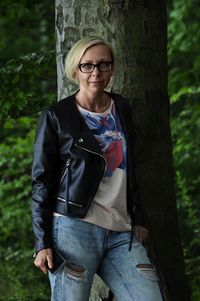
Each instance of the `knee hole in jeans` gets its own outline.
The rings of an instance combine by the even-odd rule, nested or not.
[[[158,281],[159,279],[156,271],[153,265],[149,263],[144,263],[142,264],[137,264],[136,267],[137,271],[146,278],[153,281]]]

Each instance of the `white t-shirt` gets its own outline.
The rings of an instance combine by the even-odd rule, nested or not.
[[[119,231],[131,231],[131,222],[130,217],[127,212],[126,199],[126,189],[127,191],[126,183],[127,179],[126,166],[126,143],[124,134],[121,126],[119,117],[116,111],[115,104],[112,99],[110,106],[104,113],[96,113],[88,111],[79,106],[78,108],[88,126],[97,140],[106,159],[107,165],[106,169],[98,190],[90,207],[85,218],[83,220],[97,225],[110,230]]]

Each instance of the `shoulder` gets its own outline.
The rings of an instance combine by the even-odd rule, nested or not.
[[[116,107],[119,113],[120,112],[128,116],[131,115],[131,111],[132,111],[131,107],[127,99],[122,96],[122,95],[115,93],[109,93],[111,98],[113,99]]]
[[[122,95],[115,93],[109,93],[110,97],[114,100],[115,103],[123,107],[130,109],[130,105],[127,99],[122,96]]]
[[[116,93],[110,93],[110,95],[114,101],[119,115],[121,118],[121,120],[124,120],[124,124],[129,124],[130,128],[133,128],[135,133],[137,132],[134,120],[133,119],[132,108],[128,100],[122,96]]]
[[[74,100],[76,95],[72,95],[60,100],[56,103],[47,108],[42,112],[41,113],[39,119],[39,124],[44,123],[51,125],[54,128],[58,128],[58,124],[63,121],[68,121],[68,123],[76,118],[77,118],[77,109]]]
[[[123,102],[127,102],[127,100],[121,95],[117,93],[111,92],[108,93],[110,96],[111,97],[115,100],[122,101]]]
[[[52,118],[53,119],[56,117],[60,118],[61,117],[66,117],[71,115],[75,110],[76,113],[76,108],[74,100],[75,99],[75,95],[74,94],[60,100],[52,105],[48,107],[42,112],[41,111],[41,116],[46,117]]]
[[[58,101],[58,102],[54,104],[48,108],[47,107],[47,111],[52,112],[52,113],[55,112],[55,113],[61,111],[65,110],[66,109],[70,109],[68,108],[73,107],[74,103],[75,95],[73,95],[75,94],[71,95]]]

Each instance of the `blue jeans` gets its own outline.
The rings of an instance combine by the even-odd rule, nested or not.
[[[50,301],[88,301],[93,280],[94,274],[97,273],[112,291],[118,301],[161,301],[162,299],[157,280],[157,275],[147,256],[145,248],[134,237],[131,251],[128,250],[131,234],[130,232],[118,232],[105,229],[79,219],[62,216],[54,216],[53,221],[53,239],[54,247],[64,256],[68,263],[54,275],[49,274],[52,296]]]

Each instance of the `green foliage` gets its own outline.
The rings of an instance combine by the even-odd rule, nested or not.
[[[49,286],[48,279],[34,267],[32,254],[34,244],[31,223],[30,207],[31,195],[31,166],[34,136],[37,116],[32,115],[56,100],[56,74],[54,30],[54,3],[50,1],[18,1],[2,0],[0,4],[1,11],[0,28],[0,103],[1,109],[0,116],[1,120],[0,124],[1,128],[0,136],[1,140],[0,149],[0,227],[1,231],[0,240],[0,295],[4,296],[0,300],[25,301],[49,301]]]
[[[0,94],[0,105],[1,107],[0,118],[5,119],[7,116],[16,117],[23,115],[28,115],[34,112],[36,112],[47,106],[50,102],[56,102],[56,97],[55,86],[50,91],[49,79],[55,77],[55,68],[54,63],[55,55],[55,51],[42,51],[37,53],[31,53],[18,59],[11,60],[0,69],[0,81],[1,85]],[[48,90],[48,94],[44,94]],[[35,83],[40,83],[39,85]]]
[[[34,135],[35,130],[32,125],[36,123],[36,117],[24,117],[14,120],[10,119],[5,122],[3,126],[3,134],[4,132],[3,142],[0,146],[0,151],[1,155],[0,160],[0,225],[1,230],[0,243],[0,272],[1,278],[0,287],[1,295],[7,296],[26,297],[30,296],[40,298],[47,297],[47,291],[48,284],[47,279],[43,277],[34,269],[32,255],[34,242],[31,227],[30,207],[31,193],[31,163]],[[37,286],[37,292],[35,289]]]
[[[191,286],[194,300],[199,300],[200,267],[199,263],[200,259],[199,251],[200,247],[200,196],[198,187],[200,187],[200,177],[199,173],[200,167],[200,152],[199,154],[200,142],[199,136],[200,130],[200,105],[197,101],[199,97],[199,94],[186,94],[179,99],[180,100],[182,109],[177,111],[177,108],[173,108],[176,103],[172,106],[172,112],[173,112],[171,120],[174,148],[174,165],[176,172],[176,181],[177,201],[180,224],[186,262],[186,270]],[[180,103],[177,104],[179,109]]]
[[[200,40],[200,36],[199,23],[200,19],[199,0],[174,0],[172,7],[169,12],[168,38],[169,42],[168,45],[168,56],[170,73],[169,80],[169,89],[170,95],[172,95],[184,87],[199,87],[200,75],[199,71],[200,67],[199,44]]]
[[[54,3],[48,0],[40,1],[30,1],[26,0],[16,1],[2,0],[0,5],[2,13],[0,20],[0,104],[1,108],[0,117],[2,120],[8,116],[13,117],[25,116],[40,110],[51,102],[56,101],[56,70],[55,51],[54,22]]]
[[[55,40],[54,31],[54,2],[47,0],[40,1],[32,0],[34,1],[26,0],[1,0],[0,5],[1,16],[0,21],[0,66],[11,59],[20,57],[29,53],[41,51],[47,49],[54,49]]]
[[[199,29],[200,19],[199,1],[195,0],[173,0],[169,12],[169,42],[168,47],[169,69],[169,90],[171,101],[171,123],[174,151],[174,164],[176,175],[176,187],[178,211],[186,264],[186,271],[191,288],[192,300],[196,301],[200,300],[200,293],[199,289],[200,281],[200,257],[199,253],[200,245],[200,198],[199,194],[200,180],[199,172],[200,168],[200,155],[199,151],[200,145],[200,106],[199,102],[200,92],[200,87],[199,83],[200,77],[199,69],[200,65],[200,33]]]

